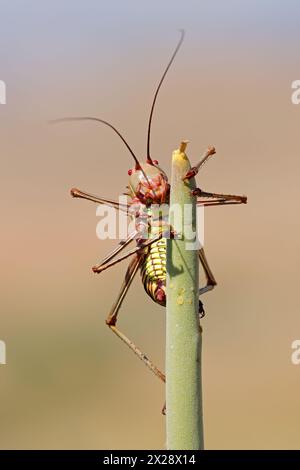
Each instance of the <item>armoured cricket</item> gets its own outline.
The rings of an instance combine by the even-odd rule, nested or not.
[[[166,240],[165,235],[166,223],[155,224],[152,215],[151,205],[168,204],[169,200],[170,187],[166,173],[160,167],[157,160],[152,159],[150,151],[151,126],[155,105],[160,88],[175,57],[184,39],[184,31],[181,31],[181,37],[166,67],[155,92],[148,123],[147,144],[147,160],[141,163],[123,136],[111,123],[96,117],[68,117],[56,120],[53,122],[72,121],[94,121],[104,124],[113,130],[124,143],[134,160],[134,167],[128,171],[129,179],[127,189],[128,203],[123,204],[110,199],[96,196],[75,188],[71,189],[71,195],[75,198],[82,198],[100,204],[111,206],[130,215],[134,214],[136,218],[135,230],[125,239],[120,241],[116,248],[103,259],[101,263],[92,268],[95,273],[99,273],[124,260],[131,257],[120,292],[107,317],[106,324],[164,383],[166,377],[135,344],[117,328],[117,320],[119,311],[131,284],[139,269],[144,289],[153,301],[163,306],[166,306]],[[197,187],[193,192],[198,204],[204,207],[234,204],[244,204],[248,201],[246,196],[231,195],[207,192]],[[207,261],[203,247],[199,251],[199,259],[206,278],[206,285],[199,288],[199,296],[213,289],[216,285],[216,281]],[[209,147],[204,153],[197,164],[186,174],[184,180],[194,177],[211,156],[215,154],[215,147]],[[119,256],[120,252],[134,240],[137,244],[135,248]],[[199,299],[199,315],[201,318],[204,314],[203,304]],[[143,224],[143,218],[146,213],[147,221]],[[171,236],[176,236],[170,227]]]

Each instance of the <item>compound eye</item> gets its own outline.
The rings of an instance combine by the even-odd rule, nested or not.
[[[128,175],[131,176],[133,172],[133,170],[131,169],[128,170]]]
[[[153,160],[153,162],[156,166],[157,165],[159,164],[158,160]]]

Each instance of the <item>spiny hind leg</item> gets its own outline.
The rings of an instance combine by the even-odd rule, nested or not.
[[[199,251],[199,258],[205,274],[206,280],[206,285],[203,287],[199,289],[199,296],[213,289],[217,284],[217,283],[213,274],[210,268],[203,248],[202,247]]]
[[[206,284],[205,286],[200,288],[199,291],[199,297],[203,294],[213,289],[217,284],[217,283],[213,274],[210,268],[203,248],[202,247],[199,251],[199,259],[204,271],[206,279]],[[201,319],[205,314],[205,312],[201,301],[199,298],[199,315]]]
[[[143,258],[141,255],[136,255],[129,265],[119,294],[116,301],[113,306],[106,320],[106,323],[109,327],[144,363],[154,374],[164,382],[165,382],[165,376],[153,363],[135,344],[116,327],[118,315],[118,313],[126,295],[133,280],[138,270]]]

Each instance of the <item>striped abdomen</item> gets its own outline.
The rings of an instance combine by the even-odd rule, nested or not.
[[[141,274],[144,287],[148,295],[156,302],[164,306],[166,305],[166,295],[165,291],[166,283],[166,238],[162,238],[151,245],[146,253],[141,266]]]

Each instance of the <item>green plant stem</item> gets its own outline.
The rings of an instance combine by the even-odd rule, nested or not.
[[[191,231],[196,232],[196,198],[191,194],[191,190],[195,188],[195,179],[183,181],[184,176],[190,168],[190,163],[185,153],[187,142],[182,142],[179,149],[173,152],[170,204],[170,224],[177,234],[181,234],[181,239],[167,239],[167,266],[166,351],[166,408],[167,448],[171,450],[198,450],[203,448],[202,392],[201,387],[201,336],[198,311],[199,307],[199,298],[198,294],[199,282],[199,258],[197,249],[188,249],[187,238],[191,241],[190,237]],[[181,208],[181,216],[174,216],[171,209],[176,206]],[[183,211],[185,207],[193,208],[188,214]]]

